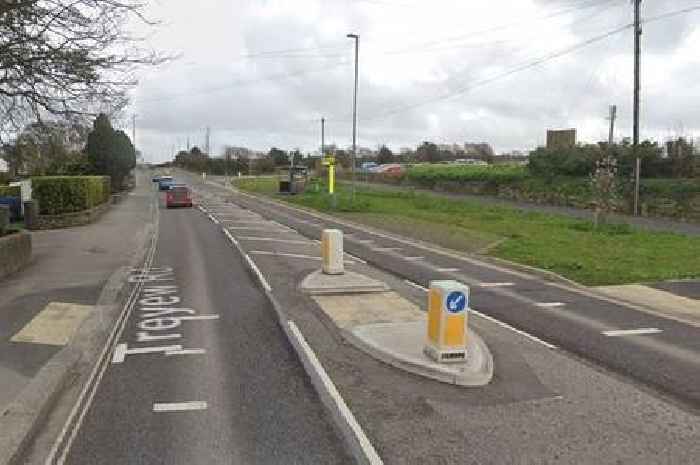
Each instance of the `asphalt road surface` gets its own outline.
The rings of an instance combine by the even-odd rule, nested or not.
[[[583,289],[548,281],[534,275],[509,270],[423,244],[376,232],[368,228],[329,218],[241,193],[235,193],[191,177],[199,189],[215,193],[237,204],[294,229],[309,237],[318,238],[323,228],[338,228],[344,230],[346,251],[365,260],[372,265],[423,286],[436,279],[457,279],[472,287],[471,306],[479,311],[535,336],[556,347],[560,347],[637,381],[693,410],[700,409],[700,328],[642,311],[592,294]]]
[[[161,199],[159,235],[152,271],[140,277],[147,281],[131,314],[113,357],[69,452],[66,462],[72,464],[342,464],[351,462],[292,348],[278,326],[272,308],[247,272],[240,257],[217,227],[194,209],[165,210]]]

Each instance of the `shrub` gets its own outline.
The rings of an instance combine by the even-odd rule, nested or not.
[[[21,188],[18,186],[1,186],[0,184],[0,197],[20,197],[21,195]]]
[[[32,177],[32,184],[33,196],[39,203],[40,214],[47,214],[51,215],[82,211],[92,208],[105,202],[109,199],[111,194],[110,185],[110,178],[106,176],[50,176],[46,177]]]
[[[517,182],[523,180],[527,177],[527,172],[525,168],[520,166],[510,165],[468,166],[470,165],[418,165],[408,170],[406,177],[411,181],[421,185],[432,187],[441,182],[455,182],[459,183],[474,182],[484,182],[496,184],[507,184]]]

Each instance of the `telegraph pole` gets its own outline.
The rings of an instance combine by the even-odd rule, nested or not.
[[[136,114],[132,114],[132,144],[135,150],[136,150]]]
[[[617,108],[616,105],[611,105],[609,109],[610,112],[609,117],[610,123],[609,130],[608,147],[608,151],[611,152],[614,141],[614,131]]]
[[[323,116],[321,119],[321,157],[322,159],[325,155],[325,119]]]
[[[205,146],[205,153],[208,155],[210,155],[210,128],[208,127],[206,127]]]
[[[639,204],[640,174],[641,164],[638,152],[639,138],[639,120],[640,80],[640,71],[641,37],[642,31],[640,23],[641,9],[641,0],[633,0],[635,9],[634,14],[634,75],[633,128],[633,154],[636,162],[635,173],[634,216],[639,215]]]

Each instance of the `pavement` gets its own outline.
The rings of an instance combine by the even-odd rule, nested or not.
[[[605,464],[694,464],[700,449],[700,423],[694,391],[698,365],[696,328],[680,322],[661,318],[582,289],[576,289],[444,251],[244,194],[183,174],[177,175],[193,184],[210,220],[238,243],[289,318],[296,322],[385,463],[405,464],[522,463]],[[469,325],[482,336],[493,355],[495,371],[492,381],[484,387],[457,387],[427,379],[383,363],[350,344],[314,297],[299,292],[299,281],[319,267],[317,239],[325,226],[345,230],[349,267],[382,282],[419,309],[425,306],[424,286],[429,279],[459,279],[472,285],[473,310]],[[604,332],[639,327],[651,321],[660,327],[657,333],[607,336]]]
[[[151,223],[151,188],[143,174],[139,174],[139,181],[136,188],[127,194],[122,202],[113,206],[94,224],[72,228],[32,232],[33,252],[31,262],[19,272],[0,280],[0,412],[12,401],[50,359],[66,346],[81,324],[90,313],[101,311],[99,299],[106,283],[116,271],[130,266],[145,240]]]

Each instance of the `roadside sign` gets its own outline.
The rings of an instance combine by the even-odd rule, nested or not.
[[[467,303],[467,297],[463,292],[459,291],[453,291],[447,296],[446,303],[446,308],[448,312],[453,313],[459,313],[465,310]]]

